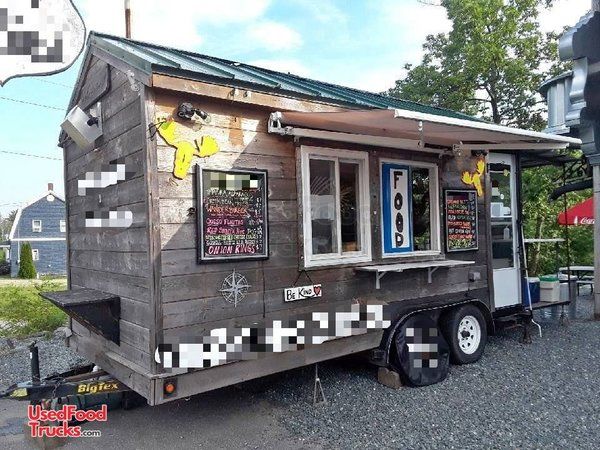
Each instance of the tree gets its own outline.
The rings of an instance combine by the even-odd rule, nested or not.
[[[11,229],[16,216],[17,210],[13,210],[5,217],[0,216],[0,241],[7,239]]]
[[[446,9],[453,26],[450,33],[428,36],[423,46],[424,54],[422,62],[418,66],[406,65],[407,75],[388,91],[388,95],[463,112],[500,124],[536,130],[541,130],[545,125],[543,100],[536,90],[543,81],[566,70],[567,66],[559,61],[556,34],[541,32],[538,21],[539,9],[552,6],[552,0],[442,0],[438,3]],[[563,201],[551,202],[547,199],[561,177],[561,170],[555,167],[540,168],[523,172],[524,228],[526,237],[562,237],[563,231],[556,222],[556,216],[563,208]],[[555,249],[548,246],[528,248],[529,267],[534,274],[555,271]],[[591,229],[571,229],[572,244],[571,251],[572,260],[583,263],[591,259]],[[569,206],[585,198],[585,193],[569,194]],[[563,246],[561,265],[566,262]]]
[[[20,261],[19,266],[18,277],[20,278],[31,279],[36,278],[37,274],[33,261],[31,245],[26,242],[21,248]]]
[[[495,123],[533,129],[542,129],[544,124],[542,99],[536,92],[542,81],[564,69],[558,58],[557,35],[541,33],[538,21],[539,8],[551,6],[551,0],[442,0],[441,5],[446,8],[448,16],[453,25],[451,33],[428,36],[423,47],[425,52],[422,62],[418,66],[406,65],[407,76],[396,84],[387,94],[409,100],[478,115]]]

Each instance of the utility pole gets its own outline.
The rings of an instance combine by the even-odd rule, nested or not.
[[[124,0],[125,14],[126,34],[126,38],[130,39],[131,37],[131,4],[130,0]]]
[[[594,267],[594,320],[600,320],[600,166],[595,160],[596,164],[592,164],[593,186],[594,210]],[[600,0],[592,0],[591,10],[594,12],[600,12]],[[600,139],[599,135],[596,139]]]

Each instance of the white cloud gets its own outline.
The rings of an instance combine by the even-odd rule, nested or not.
[[[190,0],[184,0],[180,2],[186,5],[180,9],[184,14],[188,14],[191,10],[199,21],[211,22],[217,24],[247,23],[263,16],[270,4],[272,0],[204,0],[193,2],[194,6],[190,8]],[[159,1],[174,4],[173,0],[157,0]]]
[[[294,0],[294,3],[298,4],[307,10],[318,21],[322,23],[345,23],[347,20],[347,15],[330,0],[322,0],[318,1],[310,0]]]
[[[249,62],[249,64],[272,70],[307,77],[311,75],[311,70],[299,61],[300,60],[293,59],[260,59]]]
[[[281,50],[292,50],[301,46],[303,41],[301,35],[296,31],[286,25],[278,22],[265,20],[250,26],[247,31],[248,39],[254,43],[268,50],[274,51]]]
[[[419,63],[423,54],[422,45],[428,35],[449,32],[452,28],[452,23],[447,17],[445,7],[424,4],[414,0],[385,0],[378,6],[382,19],[382,27],[389,36],[390,41],[398,43],[403,50],[403,61],[415,64]]]
[[[204,22],[213,25],[224,25],[238,23],[249,23],[263,15],[270,3],[270,0],[205,0],[195,3],[183,0],[132,0],[132,38],[137,40],[148,41],[185,49],[195,49],[203,42],[202,37],[198,30]],[[77,5],[84,18],[87,29],[121,36],[125,35],[125,22],[123,8],[123,0],[80,0]]]
[[[541,29],[545,32],[555,31],[556,32],[561,32],[565,26],[572,27],[579,21],[580,17],[587,13],[590,9],[591,5],[591,0],[555,0],[554,6],[550,9],[542,9],[539,18]]]
[[[375,93],[386,91],[395,85],[395,81],[406,76],[406,71],[400,66],[396,67],[376,68],[364,70],[357,73],[350,71],[348,78],[339,78],[336,82],[342,85]]]

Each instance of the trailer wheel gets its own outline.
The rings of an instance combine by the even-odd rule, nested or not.
[[[440,327],[444,335],[450,346],[450,351],[451,361],[456,364],[467,364],[475,362],[482,356],[487,340],[487,327],[485,319],[480,310],[475,305],[466,305],[459,308],[453,309],[442,317]]]

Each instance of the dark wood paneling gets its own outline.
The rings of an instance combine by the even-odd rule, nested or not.
[[[70,199],[70,210],[71,214],[85,214],[86,211],[91,211],[103,209],[115,209],[119,206],[142,202],[146,201],[146,185],[144,176],[138,176],[137,178],[129,179],[107,187],[102,189],[97,189],[87,190],[86,195],[82,196],[78,196],[77,180],[70,181],[67,186],[67,194]]]
[[[148,265],[147,252],[131,252],[127,251],[123,252],[76,250],[71,249],[71,263],[73,267],[95,270],[142,277],[148,276]]]
[[[146,208],[146,203],[144,202],[138,203],[121,205],[116,209],[121,210],[127,210],[132,212],[133,216],[133,221],[129,229],[145,227],[147,223]],[[92,233],[97,231],[98,229],[85,227],[85,212],[82,212],[78,214],[70,214],[68,221],[69,221],[69,226],[72,232],[88,232]],[[95,208],[93,209],[98,211],[102,208]]]
[[[144,129],[140,124],[122,134],[122,135],[91,152],[86,153],[85,155],[69,163],[67,168],[69,181],[75,178],[83,177],[86,172],[95,171],[99,171],[101,166],[110,162],[118,158],[123,158],[126,165],[127,171],[132,171],[135,177],[143,166],[138,166],[139,151],[144,147]],[[69,149],[75,147],[74,143]]]
[[[83,286],[112,294],[137,300],[146,303],[150,301],[149,294],[149,280],[145,277],[139,277],[108,272],[104,270],[95,270],[83,268],[71,267],[72,284]]]
[[[120,252],[131,251],[147,251],[148,247],[148,236],[143,228],[129,228],[125,229],[101,229],[94,231],[90,230],[83,232],[79,231],[70,233],[70,241],[71,249],[75,250],[108,251],[116,251]]]

